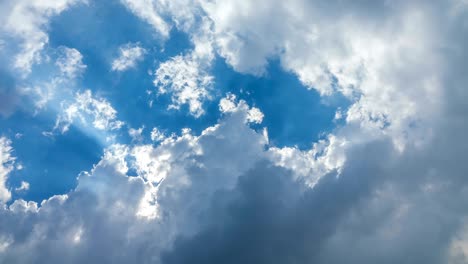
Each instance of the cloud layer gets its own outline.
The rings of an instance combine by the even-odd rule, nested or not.
[[[178,1],[126,0],[121,2],[131,12],[147,23],[164,39],[168,38],[172,29],[187,33],[192,46],[154,67],[154,83],[159,94],[170,94],[170,108],[179,109],[187,103],[191,116],[200,117],[205,113],[204,102],[215,99],[216,81],[209,72],[218,56],[236,71],[261,77],[266,74],[269,61],[278,60],[284,70],[293,73],[307,89],[315,89],[325,102],[341,96],[349,102],[349,107],[341,111],[342,122],[309,149],[301,150],[294,146],[278,147],[270,144],[267,128],[262,127],[264,112],[231,94],[219,99],[219,120],[198,134],[186,128],[169,136],[156,127],[146,139],[142,129],[129,129],[133,141],[128,143],[112,141],[105,148],[101,160],[88,171],[80,173],[76,188],[65,194],[58,194],[40,203],[20,199],[9,202],[12,190],[7,180],[14,167],[11,140],[0,137],[0,263],[7,263],[274,263],[466,263],[468,259],[468,213],[465,202],[468,198],[466,130],[467,98],[467,5],[462,1],[305,1],[301,0],[283,1]],[[55,129],[65,133],[72,124],[116,134],[127,120],[120,121],[117,110],[104,98],[85,90],[71,92],[71,100],[61,100]],[[63,1],[56,6],[33,4],[30,9],[22,7],[27,1],[8,3],[10,22],[18,13],[33,12],[38,20],[23,30],[17,25],[2,30],[10,32],[34,32],[41,39],[16,63],[27,73],[47,40],[44,29],[47,18],[74,3]],[[55,83],[73,82],[86,68],[79,50],[62,47],[55,64],[58,71]],[[144,53],[139,45],[123,47],[111,68],[120,72],[134,66]]]

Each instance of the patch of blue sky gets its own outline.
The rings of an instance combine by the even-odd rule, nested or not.
[[[22,181],[30,182],[30,189],[25,192],[12,192],[13,200],[20,198],[39,202],[55,194],[65,193],[76,186],[76,178],[81,171],[88,170],[99,161],[104,146],[99,134],[91,128],[78,123],[72,124],[69,131],[49,137],[43,136],[43,132],[52,130],[60,110],[58,106],[62,100],[72,100],[73,90],[81,90],[90,89],[95,94],[108,100],[118,112],[118,119],[123,120],[128,125],[116,133],[120,142],[129,144],[130,140],[126,132],[127,127],[137,128],[146,125],[145,135],[147,139],[153,126],[157,126],[168,133],[177,132],[188,126],[198,133],[209,124],[214,124],[217,120],[208,114],[196,120],[182,107],[181,111],[167,110],[169,95],[154,98],[153,108],[149,106],[149,97],[146,90],[156,90],[153,84],[153,78],[147,71],[154,71],[158,63],[190,49],[191,45],[186,35],[174,30],[164,47],[150,26],[136,18],[118,3],[104,6],[102,2],[95,2],[89,5],[83,5],[70,9],[51,21],[49,35],[49,45],[51,49],[63,46],[78,49],[83,56],[83,63],[88,66],[82,77],[77,79],[76,83],[69,93],[59,92],[59,96],[34,116],[32,103],[28,109],[22,108],[9,117],[0,122],[1,133],[13,139],[14,154],[23,166],[22,170],[13,172],[7,183],[12,189],[19,187]],[[118,56],[118,49],[121,45],[135,41],[149,51],[144,60],[133,69],[123,72],[111,72],[111,61]],[[46,82],[51,78],[50,73],[55,71],[53,63],[44,63],[39,66],[35,66],[29,79],[29,83]],[[16,133],[21,133],[21,137],[15,138]],[[71,87],[57,87],[62,90]]]
[[[13,171],[8,180],[7,185],[14,189],[20,186],[22,180],[30,183],[30,188],[28,191],[12,192],[13,199],[22,198],[26,200],[41,201],[55,194],[65,193],[76,186],[76,177],[80,171],[89,170],[99,159],[102,151],[97,142],[72,126],[66,134],[54,137],[47,137],[42,135],[43,130],[54,125],[55,120],[51,111],[45,111],[33,116],[31,113],[19,110],[7,119],[3,119],[0,123],[0,130],[12,140],[12,145],[14,149],[14,156],[17,157],[17,164],[21,164],[23,168],[21,170]]]
[[[246,100],[249,104],[258,107],[265,114],[262,126],[267,127],[271,145],[280,147],[287,146],[296,146],[300,149],[309,149],[311,145],[336,127],[337,123],[334,119],[336,111],[340,108],[345,109],[349,103],[342,97],[332,97],[325,103],[316,90],[305,88],[294,74],[285,71],[277,60],[270,61],[263,76],[257,76],[241,74],[232,70],[222,59],[218,59],[214,68],[217,89],[221,89],[234,94],[239,98]]]
[[[81,83],[82,89],[90,89],[94,93],[107,99],[118,112],[118,118],[124,121],[129,127],[138,128],[144,125],[147,133],[156,126],[170,133],[179,131],[183,128],[190,127],[195,131],[201,131],[208,123],[212,124],[217,120],[209,115],[196,119],[189,115],[184,106],[180,111],[166,109],[170,102],[170,95],[149,96],[147,91],[156,91],[152,75],[159,64],[174,56],[182,54],[193,47],[186,34],[173,29],[169,39],[163,43],[150,25],[138,19],[118,3],[111,4],[98,2],[88,5],[83,5],[65,12],[52,21],[50,34],[50,44],[54,46],[66,46],[75,48],[83,54],[83,61],[87,66],[86,72]],[[127,43],[139,43],[147,52],[143,60],[133,69],[129,69],[123,72],[111,72],[111,63],[118,55],[119,47]],[[86,20],[85,26],[81,25],[81,20]],[[152,108],[148,103],[153,100]]]

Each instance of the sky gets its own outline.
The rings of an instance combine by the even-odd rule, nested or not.
[[[0,199],[0,263],[257,263],[391,263],[468,264],[468,185],[467,172],[468,90],[468,2],[464,0],[366,0],[352,1],[330,0],[114,0],[0,0]]]

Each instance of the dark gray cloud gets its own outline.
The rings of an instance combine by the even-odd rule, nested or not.
[[[173,250],[162,254],[162,262],[167,264],[184,263],[307,263],[317,260],[320,251],[327,238],[334,234],[338,224],[359,201],[370,196],[372,189],[383,182],[383,169],[391,160],[390,144],[386,142],[378,142],[355,151],[356,157],[367,157],[366,161],[350,162],[340,177],[335,173],[327,175],[312,189],[306,188],[302,182],[294,180],[290,172],[282,168],[273,166],[266,162],[260,163],[253,169],[239,178],[239,182],[234,190],[217,193],[212,202],[212,207],[206,212],[201,213],[200,217],[205,226],[199,233],[192,237],[181,237],[175,241]]]
[[[208,210],[200,214],[200,222],[204,223],[200,231],[193,236],[179,236],[171,249],[162,254],[162,263],[168,264],[191,263],[393,263],[446,263],[451,258],[450,249],[453,239],[459,231],[467,212],[463,205],[467,198],[468,181],[464,176],[468,168],[466,164],[453,164],[458,162],[441,156],[454,157],[460,154],[460,149],[446,147],[455,145],[457,138],[451,138],[449,143],[445,141],[445,133],[436,137],[433,145],[424,150],[416,149],[407,150],[402,156],[394,150],[390,141],[378,141],[357,147],[347,154],[349,158],[339,176],[335,173],[324,176],[313,189],[306,188],[303,183],[294,179],[289,171],[265,162],[259,164],[240,178],[235,189],[216,193]],[[463,150],[467,146],[461,143]]]

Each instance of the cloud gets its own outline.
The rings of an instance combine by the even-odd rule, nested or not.
[[[155,73],[155,78],[154,83],[158,90],[158,94],[164,94],[169,93],[171,96],[172,105],[169,105],[169,109],[180,109],[181,105],[187,104],[190,112],[193,116],[198,117],[204,114],[203,101],[211,99],[210,91],[213,86],[214,78],[206,70],[204,66],[200,64],[196,57],[194,57],[192,53],[187,55],[178,55],[165,62],[161,63]]]
[[[132,68],[136,67],[136,64],[143,59],[143,57],[146,52],[147,51],[138,44],[140,43],[129,43],[124,45],[119,48],[119,56],[112,63],[112,71],[125,71]]]
[[[56,65],[57,65],[62,75],[66,78],[73,79],[80,75],[84,72],[87,67],[82,61],[83,57],[81,53],[77,50],[73,48],[63,47],[59,47],[60,55],[56,61]]]
[[[323,242],[334,232],[336,225],[355,201],[367,196],[373,183],[371,179],[364,184],[360,184],[355,177],[360,173],[366,177],[376,172],[376,168],[358,169],[357,174],[343,176],[342,181],[337,181],[333,174],[322,179],[313,189],[305,188],[301,181],[295,181],[290,172],[280,167],[276,167],[266,162],[260,162],[240,177],[236,187],[231,190],[217,193],[211,202],[211,206],[207,211],[200,213],[200,219],[204,224],[200,232],[192,237],[180,237],[175,242],[173,249],[162,254],[162,263],[184,263],[190,259],[195,262],[212,263],[224,262],[229,263],[249,262],[258,263],[314,262]]]
[[[304,85],[319,92],[323,97],[344,95],[352,104],[347,113],[343,113],[348,122],[356,122],[378,133],[390,134],[401,150],[408,144],[420,144],[429,136],[424,133],[431,125],[431,118],[440,106],[442,76],[441,72],[443,54],[434,51],[444,46],[439,35],[446,35],[453,23],[442,23],[454,15],[452,11],[455,6],[459,9],[459,3],[439,1],[433,3],[398,1],[361,1],[357,3],[344,3],[340,1],[311,1],[296,0],[287,3],[280,1],[203,1],[171,1],[171,5],[163,1],[152,1],[150,6],[157,6],[157,14],[165,14],[169,23],[184,24],[178,28],[188,33],[195,48],[191,53],[177,56],[162,64],[157,71],[155,83],[160,87],[160,93],[173,92],[171,108],[179,108],[181,104],[188,104],[192,115],[199,116],[203,114],[202,101],[210,99],[210,85],[208,70],[213,57],[220,54],[236,71],[258,75],[265,74],[265,68],[270,59],[278,59],[285,70],[294,73]],[[411,87],[411,92],[406,92],[403,87]],[[193,56],[202,52],[204,56]],[[201,64],[199,58],[205,58]]]
[[[11,141],[4,137],[0,137],[0,204],[3,204],[9,201],[11,197],[11,193],[6,184],[7,182],[9,173],[14,170],[14,163],[16,158],[11,155],[13,149],[11,146]]]
[[[148,0],[121,0],[121,3],[125,5],[129,10],[152,26],[162,37],[166,37],[169,35],[170,27],[166,22],[161,16],[158,3],[156,1]]]
[[[446,263],[450,258],[452,239],[461,225],[461,218],[467,213],[462,201],[466,200],[465,166],[452,166],[458,160],[440,159],[441,154],[460,158],[467,145],[459,144],[463,127],[454,119],[436,126],[435,137],[424,148],[408,147],[402,152],[397,149],[388,135],[364,137],[359,128],[351,124],[340,129],[309,151],[269,148],[267,138],[249,127],[249,112],[252,108],[241,101],[237,102],[230,96],[222,100],[220,106],[225,112],[218,124],[207,128],[197,137],[186,130],[179,136],[166,137],[157,145],[113,145],[107,148],[100,162],[89,172],[80,174],[77,188],[65,195],[53,197],[39,205],[19,200],[0,211],[0,232],[5,250],[0,259],[7,262],[24,262],[39,261],[79,263],[84,262],[102,262],[125,263],[132,261],[164,263],[184,263],[188,260],[207,263],[253,261],[258,263],[311,262],[341,263],[345,259],[352,263],[390,262],[396,259],[404,263]],[[314,167],[306,173],[301,164]],[[307,184],[309,177],[313,177],[314,185]],[[447,138],[447,130],[456,132]],[[22,221],[21,227],[10,223]],[[447,116],[455,114],[448,108]],[[323,176],[314,178],[322,170]]]
[[[161,141],[165,139],[165,137],[164,133],[160,131],[156,126],[151,132],[151,135],[150,136],[152,141]]]
[[[205,208],[217,190],[232,188],[236,183],[238,175],[254,165],[263,152],[266,141],[263,136],[250,129],[245,122],[247,113],[242,108],[238,112],[233,112],[217,125],[206,129],[201,135],[195,136],[186,131],[181,135],[167,138],[158,146],[146,145],[129,146],[116,144],[107,148],[100,162],[89,172],[80,174],[77,188],[65,195],[54,196],[38,205],[34,203],[17,200],[7,208],[0,208],[0,237],[5,238],[5,249],[0,256],[0,261],[28,262],[39,261],[78,263],[84,261],[94,262],[99,261],[119,263],[126,263],[130,261],[157,261],[161,250],[169,247],[176,234],[194,232],[199,224],[192,221],[201,208]],[[130,169],[135,168],[137,176],[126,176]],[[10,226],[14,221],[22,221],[22,226]],[[106,254],[101,254],[97,251],[105,250]]]
[[[263,74],[269,59],[277,57],[285,69],[295,73],[308,88],[317,90],[325,98],[339,93],[352,102],[350,108],[343,111],[344,122],[306,151],[291,146],[282,148],[269,145],[267,135],[250,127],[250,123],[260,123],[263,117],[261,111],[230,95],[220,101],[221,117],[216,125],[207,128],[197,135],[185,128],[179,135],[163,136],[158,129],[153,132],[158,144],[114,144],[105,149],[102,159],[91,171],[80,174],[77,187],[67,194],[54,196],[40,204],[18,200],[0,209],[0,262],[11,263],[47,262],[52,263],[174,263],[381,263],[466,263],[468,185],[466,180],[468,143],[466,144],[467,83],[466,68],[466,12],[460,10],[454,14],[452,1],[354,1],[237,1],[197,2],[199,10],[206,27],[190,36],[195,45],[194,49],[162,63],[157,71],[155,84],[165,92],[171,93],[175,107],[187,103],[193,115],[202,115],[201,102],[209,97],[205,89],[211,81],[208,70],[216,52],[237,70],[254,74]],[[86,91],[64,106],[57,129],[63,130],[77,120],[93,124],[97,130],[116,130],[123,124],[108,101]],[[151,1],[135,1],[133,8],[149,7],[143,18],[152,21],[154,8],[164,8]],[[192,30],[190,15],[174,12],[171,19],[185,22],[183,29]],[[4,153],[7,169],[11,161],[9,143],[4,139]]]
[[[238,103],[236,97],[234,94],[227,94],[227,96],[226,97],[221,99],[219,105],[220,112],[225,114],[226,113],[236,112],[240,109],[242,109],[247,113],[246,117],[246,121],[250,123],[255,123],[259,124],[262,122],[264,115],[258,108],[254,107],[249,107],[245,101],[241,99]]]
[[[12,1],[3,1],[0,5],[2,12],[0,12],[2,25],[1,28],[3,34],[10,34],[20,40],[19,47],[20,51],[14,58],[13,64],[15,68],[19,69],[25,76],[29,74],[33,65],[42,62],[41,52],[48,43],[49,39],[45,30],[51,17],[56,16],[72,6],[83,1],[79,0],[68,0],[52,1],[48,0],[39,2],[26,0]]]
[[[303,175],[317,193],[311,196],[325,204],[339,201],[345,203],[344,207],[333,204],[323,218],[319,205],[300,209],[315,212],[314,216],[332,224],[320,223],[300,227],[291,240],[298,239],[300,247],[310,246],[309,250],[295,250],[292,241],[281,242],[290,226],[281,222],[267,230],[273,232],[279,230],[278,239],[266,232],[252,237],[267,237],[262,242],[251,246],[239,234],[260,230],[263,225],[251,225],[255,217],[238,217],[231,211],[237,208],[240,215],[260,208],[249,209],[250,204],[241,201],[256,201],[240,185],[236,197],[224,204],[215,204],[212,209],[207,209],[207,219],[225,219],[230,225],[225,226],[209,221],[201,232],[190,236],[180,237],[173,250],[166,252],[163,259],[170,263],[180,263],[189,259],[208,263],[257,259],[256,263],[269,263],[289,256],[298,262],[355,263],[383,263],[397,260],[403,263],[445,263],[454,261],[450,252],[453,238],[459,237],[466,211],[459,206],[466,194],[466,183],[461,176],[466,168],[458,162],[466,149],[463,133],[467,129],[462,117],[467,109],[461,98],[467,95],[463,88],[467,80],[459,70],[464,67],[466,55],[464,51],[466,29],[460,26],[466,17],[466,12],[460,6],[460,1],[411,2],[403,1],[362,1],[350,3],[339,1],[297,1],[290,2],[272,1],[200,1],[198,7],[202,16],[212,23],[207,35],[211,46],[237,71],[259,75],[263,74],[270,58],[278,58],[283,68],[296,74],[301,82],[310,89],[316,89],[324,98],[338,94],[344,95],[351,103],[350,108],[342,112],[345,124],[309,150],[301,151],[295,148],[272,148],[271,153],[274,164],[292,169],[294,174]],[[259,204],[274,212],[257,221],[268,225],[275,214],[281,215],[282,207],[276,212],[270,206]],[[220,109],[225,112],[236,105],[225,100]],[[276,173],[260,167],[257,174]],[[325,184],[335,176],[336,184]],[[459,252],[458,262],[463,262],[464,256]],[[421,219],[430,219],[421,226]],[[301,221],[293,215],[291,221]]]
[[[83,56],[78,50],[64,46],[60,46],[52,51],[51,56],[56,60],[52,60],[53,64],[51,62],[43,65],[54,67],[45,75],[40,75],[30,78],[25,82],[20,82],[11,88],[18,97],[17,101],[19,101],[16,106],[25,108],[29,111],[33,110],[35,114],[45,109],[48,105],[56,103],[56,105],[61,98],[72,96],[76,83],[83,74],[87,67],[83,62]],[[33,103],[35,108],[31,109],[29,103]],[[53,108],[59,107],[54,104]]]
[[[115,130],[120,129],[123,125],[125,123],[117,119],[117,112],[106,99],[94,97],[90,90],[86,90],[83,92],[77,92],[72,102],[66,101],[62,102],[62,109],[55,123],[54,130],[58,130],[62,133],[67,132],[70,126],[77,121],[84,125],[92,124],[96,130]]]
[[[199,9],[197,5],[197,1],[187,0],[168,1],[164,0],[121,0],[120,2],[130,11],[144,21],[146,21],[161,37],[166,38],[169,36],[170,31],[174,24],[179,29],[186,31],[192,30],[194,29],[194,25],[197,20]]]
[[[142,141],[143,139],[142,133],[144,129],[144,126],[141,127],[137,129],[131,128],[128,131],[129,136],[132,138],[132,141]]]
[[[245,125],[247,110],[239,108],[226,116],[218,125],[208,128],[199,136],[187,134],[164,140],[157,148],[149,145],[131,147],[116,145],[109,148],[97,166],[88,174],[81,175],[77,189],[66,196],[57,196],[43,203],[38,212],[33,205],[17,201],[2,219],[6,221],[19,217],[28,224],[22,229],[23,238],[16,234],[14,230],[1,230],[9,241],[4,260],[48,259],[73,263],[81,261],[111,261],[124,263],[132,259],[157,261],[162,256],[161,263],[183,263],[189,259],[209,263],[223,261],[230,262],[254,260],[258,263],[283,263],[287,261],[315,261],[326,260],[330,263],[341,263],[345,257],[352,263],[369,263],[397,259],[405,263],[425,261],[432,263],[442,263],[451,237],[457,225],[458,207],[444,207],[460,199],[461,207],[464,193],[456,177],[463,177],[464,168],[453,169],[449,178],[438,177],[438,171],[446,171],[446,161],[442,160],[426,167],[427,154],[416,149],[403,155],[394,148],[391,140],[381,140],[359,145],[347,151],[347,161],[342,167],[339,176],[333,171],[324,176],[311,188],[294,175],[295,171],[276,166],[268,160],[263,145],[268,141]],[[139,177],[129,177],[124,174],[134,165]],[[428,250],[426,242],[435,243],[430,253],[420,254],[418,250]],[[418,227],[421,217],[433,220],[425,222],[424,228]],[[98,250],[106,249],[107,255],[97,255]],[[127,155],[135,157],[135,162],[128,162]],[[375,254],[368,255],[370,247]],[[28,226],[41,226],[39,230]],[[125,255],[118,254],[126,248]],[[435,184],[432,189],[426,184]],[[61,250],[52,250],[59,245]]]
[[[433,12],[430,5],[419,3],[418,8],[400,1],[390,4],[383,1],[365,1],[355,4],[349,4],[338,1],[318,1],[312,2],[298,0],[286,3],[279,1],[243,1],[234,3],[223,1],[211,2],[203,0],[201,5],[206,14],[213,22],[213,36],[217,52],[238,71],[262,75],[269,59],[277,56],[285,69],[296,74],[303,84],[327,97],[339,92],[354,102],[347,115],[349,121],[355,120],[368,127],[375,126],[383,129],[384,123],[386,132],[394,135],[395,141],[402,146],[407,142],[415,141],[416,137],[409,139],[402,135],[408,132],[408,126],[415,123],[423,127],[431,115],[419,107],[426,104],[437,105],[439,69],[438,57],[433,54],[437,40],[428,29],[433,27]],[[412,93],[401,92],[403,77],[411,87]],[[272,18],[283,17],[285,22]],[[372,10],[369,14],[362,10]]]
[[[17,192],[21,192],[29,190],[30,186],[30,184],[29,183],[25,181],[21,181],[21,183],[19,187],[15,188],[16,193]]]
[[[190,114],[198,118],[205,113],[203,106],[204,102],[214,98],[211,94],[214,84],[214,78],[209,72],[215,57],[210,27],[212,23],[207,19],[202,18],[199,22],[197,27],[187,22],[185,30],[190,30],[191,34],[191,40],[193,44],[193,49],[186,53],[175,56],[166,61],[162,62],[155,71],[155,76],[154,83],[157,88],[157,94],[170,94],[172,104],[169,105],[168,109],[179,109],[183,105],[188,105]],[[183,16],[173,18],[178,24],[181,21],[191,21],[185,12],[181,14],[174,9],[169,9],[176,14]],[[182,3],[174,4],[176,7]]]

